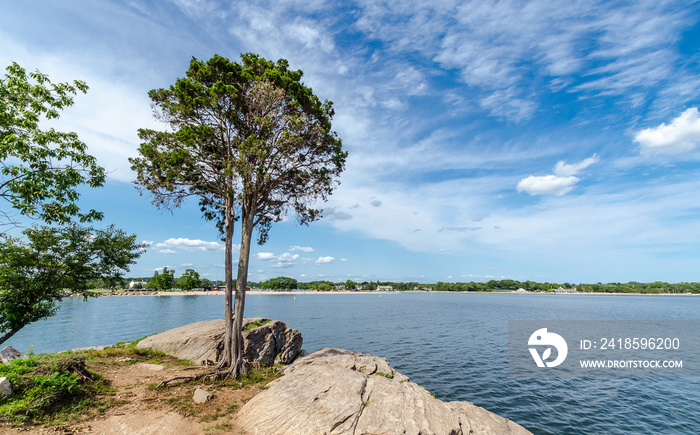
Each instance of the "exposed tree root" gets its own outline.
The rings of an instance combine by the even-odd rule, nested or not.
[[[178,380],[192,380],[194,381],[202,379],[209,380],[219,380],[226,379],[228,376],[227,372],[216,371],[214,372],[206,373],[197,375],[189,376],[177,376],[163,381],[156,387],[158,388],[167,386],[169,383]]]

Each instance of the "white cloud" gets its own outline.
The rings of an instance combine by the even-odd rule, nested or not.
[[[571,191],[580,179],[574,176],[564,177],[560,177],[553,175],[548,175],[546,176],[529,176],[519,182],[517,186],[518,193],[524,191],[531,195],[548,195],[561,196]]]
[[[334,257],[330,256],[326,256],[324,257],[320,257],[316,260],[316,264],[328,264],[333,262],[334,261]]]
[[[214,242],[209,242],[197,239],[179,238],[171,238],[159,243],[153,245],[154,248],[162,250],[170,250],[170,253],[175,253],[175,249],[190,252],[198,251],[215,252],[221,251],[225,249],[225,247],[222,243]]]
[[[675,155],[691,151],[697,148],[700,143],[700,116],[697,106],[686,110],[669,124],[663,123],[657,127],[645,129],[636,134],[634,139],[640,146],[640,152],[645,155],[653,155],[660,154]]]
[[[599,158],[595,153],[593,156],[586,159],[580,162],[572,164],[567,164],[563,161],[560,161],[555,165],[554,170],[555,174],[560,177],[567,177],[572,176],[578,174],[582,170],[587,168],[593,164],[599,162]]]
[[[331,207],[323,210],[323,216],[325,219],[337,221],[343,221],[352,219],[352,215],[346,212],[342,211],[337,211],[338,207]]]
[[[273,253],[269,252],[261,252],[256,254],[256,259],[263,261],[269,261],[273,264],[269,267],[278,268],[286,268],[294,266],[299,258],[299,254],[292,254],[288,252],[284,253],[281,255],[277,256]]]
[[[296,245],[290,247],[290,251],[299,251],[309,253],[314,252],[314,249],[311,247],[304,247]]]
[[[178,252],[170,249],[162,249],[158,251],[158,252],[162,254],[178,254]]]
[[[276,263],[270,266],[276,268],[286,268],[294,266],[296,264],[296,260],[299,258],[299,254],[291,254],[287,252],[283,254],[276,258]]]
[[[593,156],[577,163],[571,164],[567,164],[563,161],[558,161],[554,168],[554,175],[540,176],[529,176],[521,180],[516,187],[518,192],[525,192],[531,195],[545,195],[562,196],[572,191],[580,179],[574,175],[587,168],[600,160],[598,156],[594,154]]]

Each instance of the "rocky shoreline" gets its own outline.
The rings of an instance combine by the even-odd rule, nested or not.
[[[281,321],[257,318],[244,320],[244,325],[254,325],[244,332],[244,360],[250,364],[288,363],[283,376],[269,384],[269,388],[252,398],[238,411],[237,424],[247,433],[260,435],[365,434],[443,434],[456,435],[479,434],[530,434],[526,429],[514,422],[467,402],[442,402],[390,366],[385,358],[338,349],[325,348],[308,355],[301,349],[302,339],[299,331],[290,329]],[[208,364],[216,360],[223,348],[224,320],[215,320],[187,325],[146,338],[136,346],[140,348],[159,350],[167,354],[201,364]]]

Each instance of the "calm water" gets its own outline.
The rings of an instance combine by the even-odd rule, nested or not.
[[[279,319],[303,333],[305,349],[312,351],[325,347],[338,347],[385,356],[395,368],[445,401],[460,400],[469,401],[516,421],[535,433],[700,433],[700,378],[507,378],[507,336],[508,320],[562,319],[647,320],[700,319],[700,297],[554,295],[393,293],[352,295],[249,295],[246,300],[246,316],[260,316]],[[56,317],[28,326],[5,344],[24,351],[32,344],[36,353],[127,341],[192,322],[223,317],[223,296],[95,298],[85,302],[78,298],[66,299]]]

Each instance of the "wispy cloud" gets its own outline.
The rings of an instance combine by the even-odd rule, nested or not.
[[[293,252],[296,251],[298,251],[308,253],[314,252],[314,249],[311,247],[304,247],[296,245],[292,246],[291,246],[289,250]]]
[[[579,1],[568,2],[565,7],[552,7],[551,2],[540,0],[526,2],[504,1],[421,3],[385,3],[365,2],[358,26],[373,37],[391,44],[392,49],[402,51],[419,51],[447,68],[457,68],[464,83],[481,89],[480,104],[494,115],[502,116],[517,122],[531,118],[540,104],[532,92],[532,75],[542,77],[559,90],[596,95],[626,95],[665,82],[670,85],[693,82],[693,75],[687,74],[679,67],[679,54],[674,45],[683,31],[695,22],[683,4],[649,1],[620,4]]]
[[[335,259],[334,257],[330,256],[322,256],[317,259],[315,263],[320,265],[323,264],[328,264],[332,263]]]
[[[162,251],[169,251],[163,253],[176,253],[179,251],[193,252],[198,251],[215,252],[219,252],[223,251],[225,247],[222,243],[216,242],[209,242],[197,239],[179,238],[171,238],[151,246]]]

